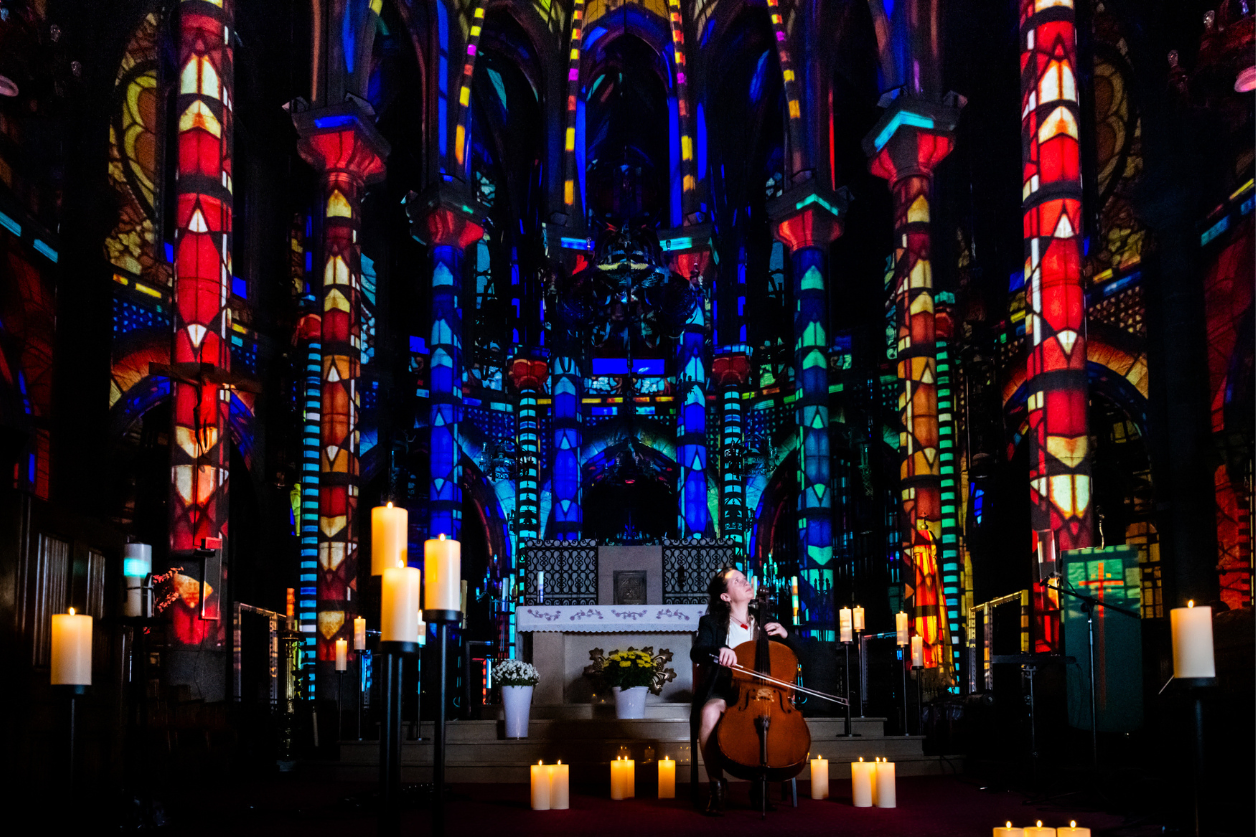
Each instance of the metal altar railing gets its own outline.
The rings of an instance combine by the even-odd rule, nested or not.
[[[664,540],[662,546],[663,582],[663,605],[706,604],[708,600],[707,588],[711,580],[718,571],[726,567],[732,567],[745,560],[745,554],[738,543],[732,540],[703,538],[683,540]]]
[[[525,541],[521,549],[521,564],[524,574],[523,604],[533,605],[541,603],[553,605],[592,605],[598,602],[598,550],[596,540],[551,540],[531,539]]]

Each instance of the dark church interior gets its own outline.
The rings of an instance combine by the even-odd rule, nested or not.
[[[725,833],[1050,837],[1250,836],[1256,828],[1256,637],[1252,521],[1256,474],[1256,5],[1242,0],[0,0],[0,734],[13,816],[70,833],[483,835]]]

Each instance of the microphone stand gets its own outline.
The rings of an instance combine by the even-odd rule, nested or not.
[[[1141,619],[1141,614],[1124,607],[1105,602],[1098,598],[1069,590],[1060,584],[1052,585],[1048,579],[1048,589],[1053,589],[1081,601],[1080,609],[1086,614],[1088,623],[1089,667],[1089,696],[1092,727],[1092,768],[1097,769],[1099,762],[1098,757],[1096,699],[1097,691],[1095,674],[1094,611],[1096,607],[1104,607],[1137,619]],[[1064,580],[1058,575],[1053,579],[1058,582]]]

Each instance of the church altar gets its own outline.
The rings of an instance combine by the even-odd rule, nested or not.
[[[653,647],[656,653],[666,649],[674,654],[670,667],[676,671],[676,678],[665,685],[660,696],[650,695],[646,704],[690,702],[692,692],[692,670],[689,654],[700,617],[706,612],[706,605],[576,605],[552,606],[535,604],[521,606],[517,612],[517,629],[526,649],[530,643],[531,661],[538,669],[540,681],[534,692],[533,702],[540,705],[614,702],[610,694],[599,694],[596,684],[582,674],[590,662],[589,652],[596,647],[608,652],[617,649]]]

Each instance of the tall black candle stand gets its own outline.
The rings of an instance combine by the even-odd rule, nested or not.
[[[358,665],[356,691],[357,695],[357,740],[361,742],[362,738],[363,684],[363,677],[364,671],[362,651],[358,649]]]
[[[861,632],[856,631],[857,670],[859,674],[858,701],[860,710],[859,717],[864,719],[864,697],[863,699],[865,673],[862,664],[862,654],[863,650]]]
[[[922,735],[922,717],[923,713],[922,690],[922,676],[923,666],[917,666],[913,665],[912,668],[915,675],[917,686],[917,735]]]
[[[68,740],[67,785],[65,798],[72,799],[75,790],[77,730],[76,725],[76,700],[87,693],[89,687],[85,685],[67,685],[59,684],[51,686],[54,692],[68,699]]]
[[[381,804],[377,830],[382,837],[389,837],[398,833],[400,829],[401,737],[402,664],[405,657],[417,654],[419,650],[418,642],[381,641],[380,647],[383,657],[384,680],[383,684],[384,714],[380,736],[380,772]]]
[[[341,670],[337,670],[337,721],[336,732],[338,741],[346,740],[347,736],[343,735],[343,682],[345,671]]]
[[[845,703],[845,718],[844,737],[852,737],[852,726],[850,698],[851,686],[851,681],[849,663],[849,653],[850,641],[842,641],[845,659],[843,677],[843,690],[847,699]]]
[[[906,680],[906,666],[902,664],[906,659],[898,661],[902,676],[902,712],[903,730],[904,736],[909,735],[908,722],[908,704]],[[897,646],[902,649],[905,657],[907,653],[906,646]]]
[[[1189,694],[1192,757],[1192,777],[1193,829],[1191,833],[1197,837],[1203,834],[1201,819],[1202,803],[1206,763],[1205,759],[1203,717],[1204,699],[1208,691],[1216,685],[1216,677],[1210,678],[1177,678],[1178,683],[1187,687]]]
[[[437,664],[438,668],[437,711],[433,732],[433,766],[432,831],[434,837],[442,837],[445,833],[445,726],[446,722],[448,633],[449,625],[461,623],[462,613],[456,610],[424,610],[424,621],[436,625],[436,639],[438,646]]]

